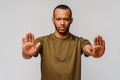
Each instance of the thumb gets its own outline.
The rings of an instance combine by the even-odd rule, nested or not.
[[[35,46],[38,50],[41,44],[40,42],[35,45]]]
[[[89,49],[89,53],[92,57],[94,54],[94,49],[92,48]]]

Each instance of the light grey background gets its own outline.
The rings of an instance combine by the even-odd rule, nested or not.
[[[120,46],[120,38],[119,34],[120,34],[119,30],[120,24],[120,0],[0,0],[0,53],[0,80],[40,80],[40,55],[39,57],[28,60],[23,59],[22,55],[21,54],[21,41],[22,37],[27,33],[25,32],[32,32],[34,33],[36,37],[48,34],[54,31],[54,27],[51,21],[52,13],[53,10],[56,5],[61,4],[66,4],[70,6],[73,12],[73,16],[74,20],[73,24],[71,26],[70,31],[74,34],[78,36],[81,36],[90,40],[91,43],[93,43],[93,38],[98,34],[102,35],[106,42],[106,50],[104,56],[98,59],[91,57],[87,58],[82,55],[82,80],[120,80],[120,52],[119,54]]]

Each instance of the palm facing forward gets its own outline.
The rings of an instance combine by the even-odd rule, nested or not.
[[[31,33],[27,33],[25,38],[24,36],[22,39],[22,53],[24,58],[31,58],[31,57],[36,55],[39,49],[40,43],[34,44],[34,34]]]
[[[90,45],[85,46],[84,49],[85,53],[88,55],[90,55],[97,58],[102,56],[104,54],[105,48],[105,42],[100,35],[99,35],[95,37],[94,40],[94,44],[92,46]]]

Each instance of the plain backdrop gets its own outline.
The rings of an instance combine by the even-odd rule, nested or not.
[[[119,32],[120,22],[120,0],[0,0],[0,80],[40,80],[41,76],[41,72],[40,67],[41,60],[40,55],[36,58],[32,58],[28,60],[25,60],[22,56],[21,49],[22,43],[21,45],[22,38],[27,32],[31,32],[35,34],[35,37],[46,35],[51,33],[54,31],[54,27],[51,21],[53,9],[58,5],[61,4],[65,4],[69,6],[72,10],[73,14],[73,19],[74,19],[73,23],[70,28],[70,32],[78,36],[81,36],[90,40],[91,43],[93,43],[93,38],[98,34],[102,35],[106,42],[106,48],[105,55],[100,58],[96,58],[90,57],[86,58],[83,54],[82,57],[82,80],[120,80],[120,57],[119,59],[120,53],[120,41],[120,35],[119,37],[120,31]]]

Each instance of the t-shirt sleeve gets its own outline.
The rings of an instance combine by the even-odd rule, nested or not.
[[[38,55],[38,54],[42,52],[42,40],[43,42],[42,38],[44,37],[39,37],[35,39],[34,42],[36,44],[40,42],[40,47],[37,55],[34,56],[35,57],[39,56]]]
[[[83,50],[84,46],[89,45],[90,45],[92,44],[88,41],[90,40],[85,39],[81,37],[80,38],[81,51],[82,55],[84,52]],[[89,56],[85,54],[84,54],[87,58]]]

